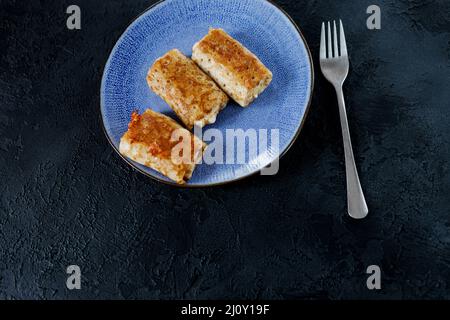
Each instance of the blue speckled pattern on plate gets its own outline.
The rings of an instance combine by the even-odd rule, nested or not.
[[[308,48],[299,32],[288,16],[273,4],[265,0],[167,0],[157,4],[148,10],[133,22],[116,44],[106,65],[101,86],[101,111],[106,134],[114,148],[118,150],[121,136],[126,132],[132,111],[137,110],[141,113],[148,108],[161,112],[179,121],[168,105],[149,89],[146,80],[147,71],[156,59],[171,49],[177,48],[190,57],[192,50],[192,46],[205,35],[210,27],[222,28],[256,54],[273,73],[273,80],[271,84],[257,100],[245,109],[232,102],[219,115],[216,123],[204,129],[216,128],[225,135],[226,129],[279,129],[280,139],[278,153],[269,140],[269,150],[259,155],[248,164],[219,164],[213,165],[199,164],[187,186],[200,186],[222,184],[249,176],[272,162],[289,148],[297,136],[311,98],[313,71]],[[126,159],[130,164],[143,173],[164,182],[171,183],[171,181],[155,171]]]

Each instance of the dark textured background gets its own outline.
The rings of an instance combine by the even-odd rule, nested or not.
[[[0,1],[0,298],[140,298],[163,299],[265,298],[269,299],[304,298],[450,298],[450,89],[450,0],[408,0],[286,0],[278,2],[301,27],[317,62],[320,21],[342,17],[346,28],[352,65],[346,88],[349,117],[358,167],[371,211],[368,220],[356,222],[347,217],[343,153],[336,101],[331,86],[322,78],[316,62],[316,88],[310,112],[301,135],[291,150],[282,160],[280,174],[274,177],[256,176],[242,182],[212,189],[182,190],[159,184],[133,171],[112,150],[103,133],[99,116],[99,85],[104,64],[115,42],[132,19],[148,7],[153,1],[136,0],[84,1]],[[380,264],[383,274],[382,291],[367,291],[365,269],[372,264]],[[71,264],[81,265],[83,275],[81,291],[67,291],[65,268]],[[382,8],[382,31],[369,31],[366,27],[366,7],[376,3]],[[76,3],[82,8],[82,31],[66,30],[66,7]]]

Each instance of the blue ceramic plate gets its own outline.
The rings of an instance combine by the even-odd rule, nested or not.
[[[101,89],[101,111],[105,132],[113,148],[118,151],[121,136],[126,132],[132,111],[137,110],[141,113],[149,108],[178,119],[166,103],[150,90],[146,82],[146,74],[155,60],[171,49],[177,48],[187,55],[191,55],[193,45],[208,33],[209,27],[222,28],[258,56],[263,63],[273,72],[273,81],[258,99],[245,109],[232,102],[219,115],[216,123],[206,127],[220,130],[226,142],[226,129],[254,129],[259,133],[275,129],[279,130],[279,141],[278,148],[269,135],[267,151],[253,155],[249,154],[246,163],[239,164],[224,160],[226,164],[199,164],[187,186],[192,187],[207,186],[228,183],[250,176],[276,160],[288,150],[299,134],[310,103],[313,84],[313,68],[309,50],[299,30],[287,14],[274,4],[266,0],[167,0],[156,4],[146,11],[131,24],[116,44],[105,67]],[[155,171],[124,158],[129,164],[142,173],[162,182],[173,184],[170,180]]]

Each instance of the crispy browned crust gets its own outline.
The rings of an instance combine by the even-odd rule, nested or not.
[[[121,154],[139,163],[158,171],[164,175],[180,184],[185,184],[190,179],[197,164],[201,159],[206,146],[201,140],[170,118],[149,109],[140,116],[137,112],[133,112],[128,130],[121,139],[119,149]],[[190,150],[190,154],[184,154],[185,150]],[[190,143],[189,149],[187,149],[186,143]]]
[[[272,74],[268,68],[252,53],[239,42],[226,33],[223,29],[210,29],[208,35],[206,36],[197,44],[199,49],[205,54],[209,55],[216,61],[235,74],[239,74],[238,82],[247,89],[252,89],[259,85],[261,81],[269,77],[271,78]]]
[[[215,83],[211,78],[207,75],[190,59],[185,56],[179,51],[174,49],[156,61],[149,71],[147,77],[147,81],[152,90],[167,102],[187,127],[191,129],[195,123],[204,119],[215,112],[214,117],[228,102],[228,97]]]
[[[130,143],[141,143],[146,145],[150,154],[161,159],[170,159],[172,148],[179,142],[175,141],[171,141],[171,137],[174,130],[181,129],[183,128],[170,118],[161,114],[155,112],[149,109],[141,115],[136,112],[132,112],[131,120],[128,127],[128,130],[124,136]]]

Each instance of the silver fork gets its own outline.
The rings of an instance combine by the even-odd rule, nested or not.
[[[347,188],[347,194],[348,212],[351,217],[357,219],[364,219],[368,214],[368,209],[361,186],[354,158],[346,111],[345,103],[343,93],[343,84],[348,74],[349,68],[349,62],[345,36],[342,22],[340,19],[339,42],[339,46],[336,24],[333,20],[333,36],[331,31],[330,22],[327,23],[328,32],[326,36],[325,23],[322,23],[320,54],[320,64],[322,72],[327,80],[332,83],[336,91],[339,107],[340,119],[342,130],[345,156]]]

